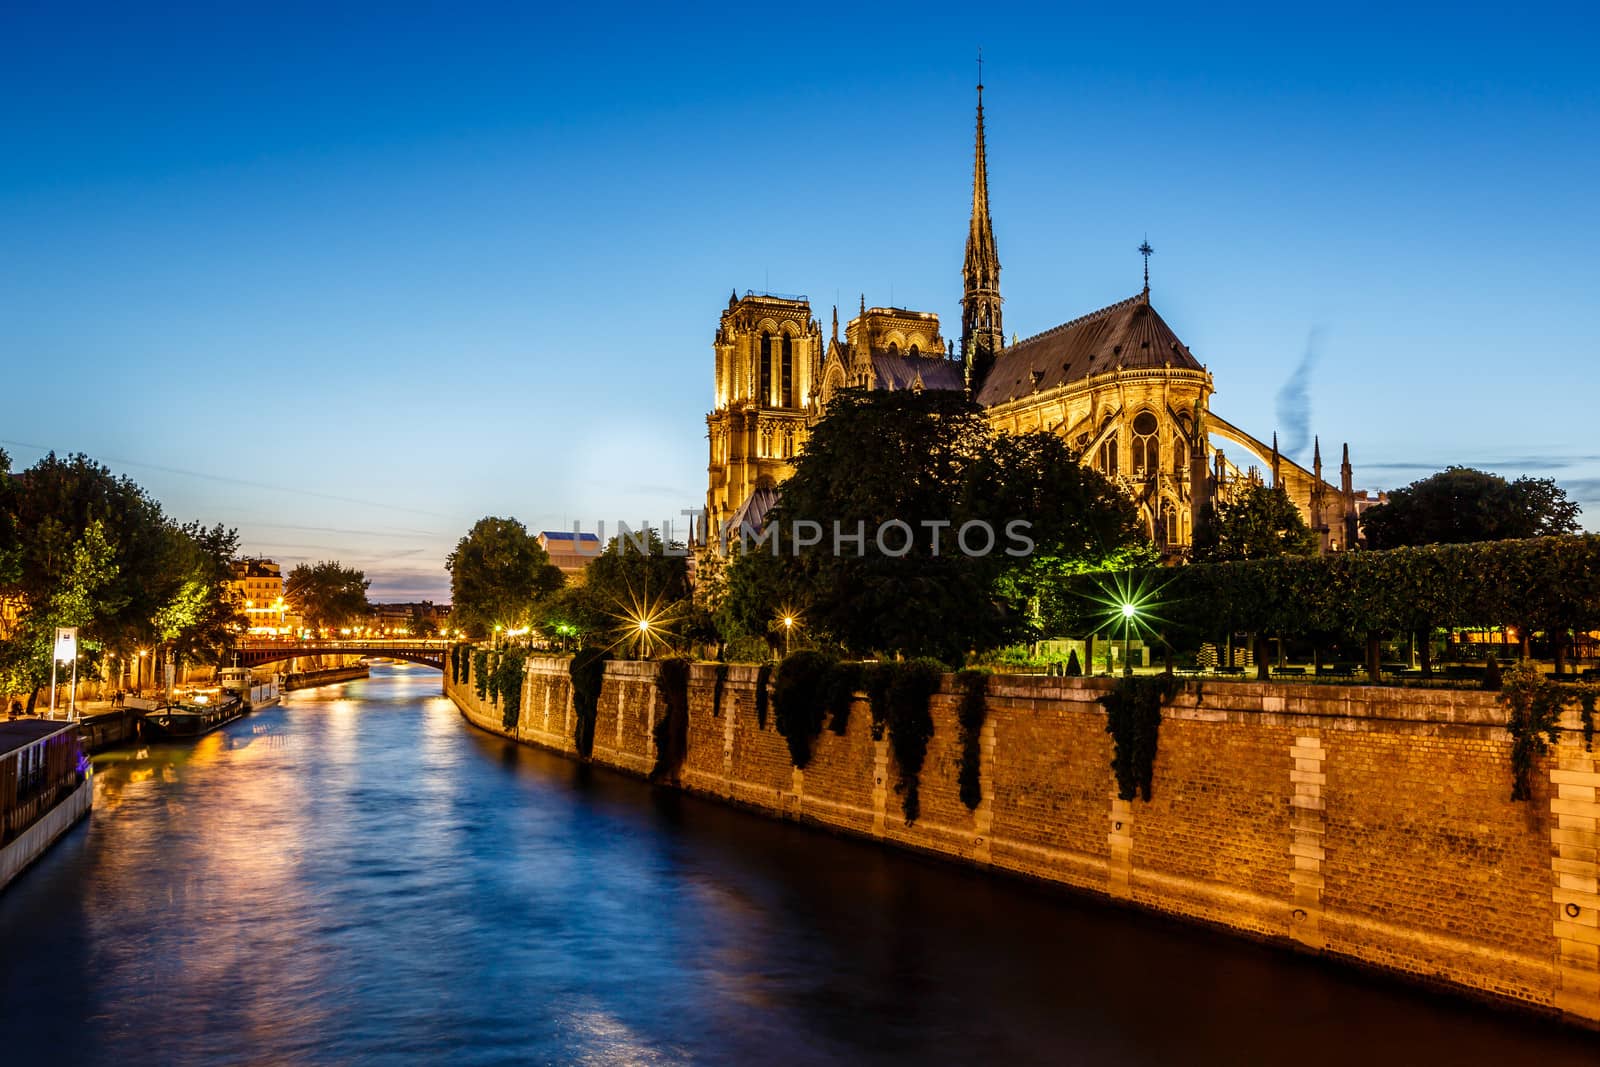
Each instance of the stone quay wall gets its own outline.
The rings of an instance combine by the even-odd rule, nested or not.
[[[953,682],[948,676],[931,709],[935,729],[920,778],[921,816],[907,826],[888,741],[873,741],[868,703],[859,695],[843,736],[824,729],[804,772],[794,768],[770,709],[764,729],[757,720],[755,666],[728,665],[719,690],[716,664],[691,667],[686,755],[671,784],[773,815],[1026,876],[1494,999],[1515,1002],[1600,1028],[1599,771],[1571,712],[1557,747],[1536,762],[1533,801],[1513,802],[1507,713],[1492,693],[1235,682],[1187,682],[1163,712],[1151,800],[1119,801],[1111,772],[1112,744],[1099,700],[1110,680],[996,675],[989,682],[987,720],[981,733],[981,804],[971,811],[959,800],[960,739]],[[644,776],[656,765],[654,724],[666,714],[653,662],[609,662],[599,701],[592,762]],[[445,687],[468,720],[483,730],[575,756],[572,693],[566,657],[530,657],[514,727],[506,728],[504,710],[479,700],[471,683]]]

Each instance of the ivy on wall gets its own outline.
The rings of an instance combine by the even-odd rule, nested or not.
[[[989,671],[970,669],[959,672],[956,677],[956,686],[961,695],[956,712],[960,729],[961,755],[958,779],[961,800],[969,810],[976,810],[982,799],[980,774],[981,762],[981,734],[987,715],[986,695],[989,677]]]
[[[574,740],[578,754],[587,760],[592,753],[598,710],[598,704],[604,677],[606,661],[610,659],[610,653],[604,648],[584,647],[577,652],[569,665],[575,721]]]
[[[930,701],[940,686],[944,670],[943,665],[931,659],[916,659],[904,662],[880,664],[876,672],[887,672],[888,682],[883,691],[884,714],[882,718],[899,773],[896,789],[902,796],[902,808],[908,826],[920,815],[920,774],[933,731]],[[875,723],[879,717],[875,707],[874,713]]]
[[[480,700],[487,698],[488,667],[488,650],[478,649],[472,653],[472,671],[475,691]]]
[[[487,663],[486,680],[485,687],[488,699],[492,702],[498,703],[500,699],[500,690],[501,676],[499,670],[499,666],[504,657],[500,651],[491,651]]]
[[[1580,687],[1576,695],[1579,707],[1580,718],[1586,751],[1592,751],[1595,731],[1595,708],[1597,699],[1600,695],[1600,687],[1592,685],[1585,685]]]
[[[868,696],[869,708],[871,715],[871,736],[874,741],[883,741],[889,720],[889,690],[895,677],[897,664],[889,662],[871,665],[864,670],[863,684]]]
[[[719,662],[715,664],[714,675],[712,711],[713,718],[720,717],[723,696],[727,679],[729,666],[726,662]]]
[[[794,768],[803,769],[809,761],[813,742],[821,731],[827,710],[826,698],[828,681],[837,662],[834,656],[822,652],[806,650],[794,652],[782,659],[777,668],[772,697],[776,730],[786,739]]]
[[[851,712],[856,694],[862,690],[865,684],[865,672],[862,664],[854,662],[837,662],[833,666],[823,685],[823,701],[828,714],[828,728],[832,733],[842,736],[847,733]]]
[[[758,668],[755,686],[755,708],[758,724],[758,728],[764,730],[766,727],[770,689],[769,685],[772,673],[772,664],[764,663]]]
[[[1594,695],[1592,686],[1573,687],[1587,692],[1576,692],[1546,678],[1531,664],[1521,663],[1504,670],[1500,698],[1509,710],[1507,728],[1512,737],[1511,766],[1513,780],[1512,801],[1532,800],[1532,778],[1536,757],[1546,754],[1559,735],[1559,715],[1569,697],[1578,698],[1581,710],[1586,704],[1589,714],[1585,727],[1585,743],[1590,744],[1593,735],[1592,714]]]
[[[1123,676],[1099,701],[1107,710],[1106,730],[1113,738],[1112,766],[1120,799],[1130,801],[1141,795],[1147,803],[1151,797],[1154,764],[1157,752],[1161,705],[1177,693],[1178,681],[1169,673],[1150,676]]]
[[[524,681],[525,654],[520,650],[509,650],[499,656],[491,673],[491,686],[501,704],[503,726],[507,729],[514,729],[519,721]]]
[[[660,662],[656,681],[657,691],[665,710],[652,728],[656,752],[656,760],[648,779],[653,782],[675,778],[682,765],[687,749],[687,730],[689,713],[688,686],[690,674],[690,661],[683,658],[672,658]]]

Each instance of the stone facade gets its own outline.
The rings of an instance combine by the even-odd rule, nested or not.
[[[719,529],[757,489],[774,487],[792,472],[791,461],[804,444],[821,353],[819,324],[813,320],[806,298],[750,293],[741,298],[734,293],[722,315],[715,338],[714,409],[706,416],[709,448],[706,514],[712,530]]]
[[[974,812],[959,801],[957,695],[948,680],[932,707],[935,729],[921,777],[922,817],[906,826],[888,742],[871,739],[869,708],[858,698],[844,736],[822,732],[806,771],[796,771],[770,713],[764,729],[757,723],[754,666],[729,666],[719,691],[714,664],[695,664],[690,675],[687,754],[675,777],[679,787],[766,813],[1037,879],[1502,1001],[1512,1001],[1600,1026],[1600,896],[1596,883],[1600,776],[1573,720],[1552,755],[1539,761],[1533,802],[1511,802],[1510,744],[1503,709],[1491,694],[1258,683],[1188,683],[1163,714],[1152,800],[1118,801],[1110,771],[1112,747],[1098,699],[1108,680],[996,676],[980,748],[982,801]],[[631,774],[646,775],[656,762],[653,724],[664,712],[651,663],[610,663],[600,697],[593,761]],[[481,707],[470,684],[445,686],[470,722],[482,729],[573,755],[574,720],[565,658],[531,658],[516,727],[505,730],[500,709]]]
[[[1310,470],[1279,453],[1275,433],[1270,445],[1210,411],[1213,376],[1161,318],[1151,301],[1147,263],[1143,292],[1027,338],[1005,342],[998,249],[991,221],[982,99],[980,84],[970,221],[963,263],[962,331],[958,350],[940,337],[938,316],[930,312],[865,304],[840,338],[837,306],[826,349],[806,298],[751,293],[729,300],[715,337],[715,407],[707,417],[709,447],[707,515],[713,533],[735,518],[755,526],[775,499],[771,492],[789,474],[810,422],[822,416],[832,395],[842,388],[965,390],[986,410],[992,427],[1003,433],[1048,432],[1065,437],[1083,461],[1113,479],[1133,501],[1148,534],[1170,559],[1184,556],[1211,504],[1250,484],[1281,484],[1328,552],[1344,550],[1359,540],[1359,512],[1373,501],[1354,490],[1347,446],[1337,485],[1324,476],[1319,441]]]

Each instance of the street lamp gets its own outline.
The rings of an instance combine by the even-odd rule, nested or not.
[[[1129,628],[1137,613],[1137,608],[1132,602],[1125,602],[1120,606],[1124,624],[1124,676],[1131,676],[1133,672],[1131,661],[1129,657]]]
[[[786,658],[789,653],[790,637],[795,620],[792,615],[785,615],[781,620],[785,630],[784,654]]]
[[[648,617],[638,619],[637,626],[639,637],[640,655],[641,659],[648,659],[648,644],[650,637],[650,621]]]

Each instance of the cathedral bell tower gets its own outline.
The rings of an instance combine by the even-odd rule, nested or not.
[[[976,395],[1004,344],[1000,288],[1000,265],[990,219],[987,174],[980,60],[972,208],[963,268],[962,330],[961,351],[968,389]]]
[[[771,490],[792,473],[792,462],[806,439],[822,349],[820,328],[805,297],[749,292],[742,297],[734,292],[721,316],[714,339],[715,363],[714,408],[707,416],[708,462],[707,518],[712,535],[759,489]]]

